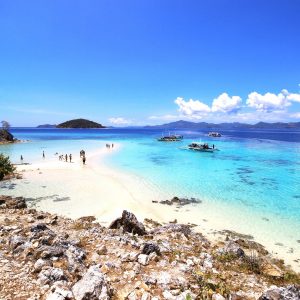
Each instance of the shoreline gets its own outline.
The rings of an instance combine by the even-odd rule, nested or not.
[[[92,151],[87,155],[87,166],[82,166],[79,160],[75,158],[73,163],[58,161],[57,157],[50,159],[34,162],[30,165],[17,165],[17,171],[23,175],[23,180],[17,179],[11,181],[15,184],[24,186],[20,189],[26,191],[26,195],[15,193],[13,189],[8,195],[23,196],[28,199],[28,203],[37,209],[73,218],[77,218],[93,214],[101,224],[106,226],[121,213],[124,208],[137,215],[139,219],[151,218],[157,221],[166,223],[175,220],[181,223],[191,223],[196,224],[195,230],[204,234],[207,238],[216,243],[226,237],[226,230],[254,236],[254,240],[264,245],[275,258],[283,258],[287,265],[291,265],[293,269],[299,272],[300,268],[299,262],[294,261],[298,256],[297,251],[287,254],[291,246],[280,240],[272,240],[272,236],[268,241],[263,237],[264,233],[258,229],[262,226],[272,227],[262,218],[259,224],[253,224],[251,233],[247,228],[247,223],[243,218],[243,211],[240,212],[240,217],[234,216],[239,222],[232,225],[230,213],[231,206],[224,204],[216,209],[216,204],[205,200],[195,206],[189,205],[178,208],[151,202],[155,200],[161,200],[170,199],[170,195],[159,190],[144,178],[109,167],[105,164],[105,156],[114,151],[120,151],[121,145],[116,143],[114,149],[110,150],[103,148]],[[32,198],[32,188],[39,197]]]

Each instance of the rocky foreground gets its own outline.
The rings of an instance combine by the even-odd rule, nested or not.
[[[283,262],[272,258],[261,244],[242,238],[234,239],[227,236],[223,243],[213,244],[199,233],[193,231],[192,226],[173,223],[163,224],[147,219],[141,224],[133,214],[126,211],[106,229],[96,222],[94,217],[84,217],[74,220],[27,208],[25,199],[0,196],[0,299],[32,299],[62,300],[73,299],[77,300],[100,299],[141,299],[145,300],[166,299],[212,299],[216,300],[229,299],[259,299],[263,300],[300,299],[300,276],[284,266]]]

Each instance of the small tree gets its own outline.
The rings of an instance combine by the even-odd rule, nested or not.
[[[4,120],[2,121],[1,122],[3,131],[4,130],[9,131],[10,127],[11,127],[9,123],[10,122],[8,122]]]
[[[7,157],[5,156],[1,153],[0,156],[0,180],[3,180],[4,176],[5,176],[14,172],[15,170],[15,168],[10,161],[8,155]]]

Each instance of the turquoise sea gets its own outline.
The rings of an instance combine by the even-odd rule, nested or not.
[[[204,198],[213,201],[219,201],[241,206],[245,209],[274,214],[300,223],[300,132],[291,130],[281,131],[231,131],[223,132],[222,138],[209,138],[206,132],[185,131],[177,132],[184,135],[183,141],[171,143],[159,142],[155,139],[163,133],[159,130],[131,129],[79,130],[18,128],[11,131],[18,139],[31,141],[27,143],[0,146],[0,151],[10,156],[13,162],[19,163],[21,153],[25,162],[32,162],[39,158],[42,151],[53,152],[62,148],[68,153],[73,149],[81,149],[85,147],[98,147],[107,142],[122,144],[122,149],[107,157],[106,164],[113,167],[134,173],[150,181],[159,188],[172,194],[184,197]],[[200,153],[182,149],[192,141],[209,142],[221,150],[214,153]]]
[[[30,141],[25,143],[0,146],[0,152],[10,156],[14,163],[20,163],[20,155],[22,154],[25,162],[31,163],[40,158],[43,150],[48,154],[53,154],[61,148],[66,154],[75,149],[98,148],[107,143],[117,143],[121,145],[120,151],[113,152],[105,158],[105,164],[110,167],[131,173],[149,182],[158,190],[163,191],[166,196],[194,197],[215,204],[216,209],[220,204],[232,207],[232,211],[242,211],[247,215],[258,215],[266,219],[275,220],[278,225],[288,223],[288,236],[299,246],[295,241],[300,239],[300,131],[287,130],[237,131],[222,131],[222,138],[211,138],[207,136],[207,132],[187,131],[177,131],[185,137],[181,142],[165,143],[155,140],[162,135],[161,130],[139,129],[93,129],[89,130],[16,128],[11,131],[18,139]],[[220,150],[214,153],[202,153],[181,149],[193,141],[208,142]],[[2,184],[0,188],[0,194],[13,194],[13,190],[8,191],[8,187]]]

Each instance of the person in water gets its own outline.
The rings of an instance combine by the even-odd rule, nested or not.
[[[45,154],[43,150],[43,155],[42,153],[43,159],[45,159]]]
[[[65,161],[68,162],[68,155],[66,153],[65,157]]]
[[[23,164],[23,156],[21,155],[20,159]]]
[[[70,164],[72,161],[72,153],[71,155],[70,153],[69,158]]]

